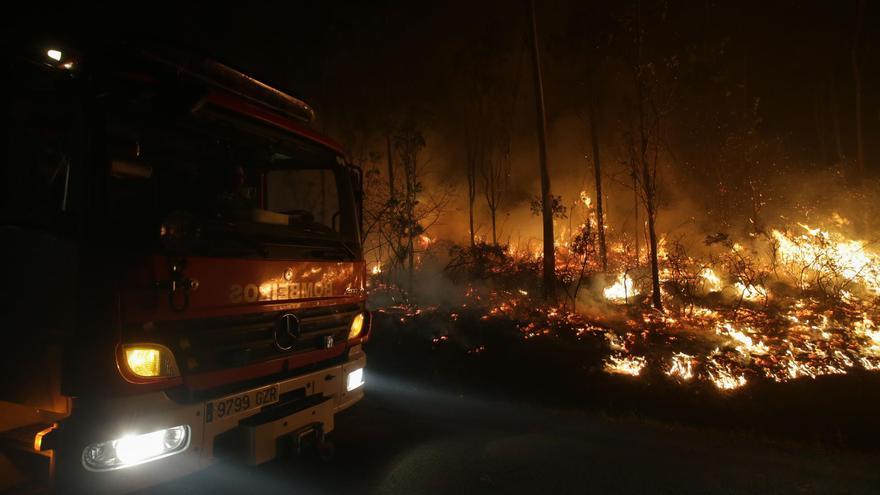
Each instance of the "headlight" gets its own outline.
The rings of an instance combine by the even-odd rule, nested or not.
[[[112,441],[96,443],[85,448],[83,452],[83,464],[87,469],[95,471],[105,471],[125,468],[159,459],[185,451],[188,447],[190,442],[190,428],[187,424],[139,435],[128,435]]]
[[[358,313],[353,319],[351,324],[349,333],[348,338],[350,340],[356,338],[360,335],[363,328],[365,322],[365,318],[364,313]]]
[[[174,356],[168,348],[157,344],[133,344],[123,346],[123,356],[127,369],[133,374],[138,377],[147,378],[160,378],[175,377],[179,375],[179,371]]]
[[[359,368],[350,372],[347,377],[347,391],[351,391],[356,389],[364,384],[363,372],[363,368]]]

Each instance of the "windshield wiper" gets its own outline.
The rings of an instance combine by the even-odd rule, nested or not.
[[[352,260],[356,260],[357,256],[355,252],[343,241],[338,239],[334,239],[335,242],[344,249],[351,258]]]
[[[268,258],[268,249],[260,242],[242,234],[238,233],[233,230],[225,229],[209,230],[207,237],[227,241],[232,241],[250,249],[259,255],[264,258]]]

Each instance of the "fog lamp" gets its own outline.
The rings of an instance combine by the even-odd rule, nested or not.
[[[156,460],[185,451],[188,447],[190,442],[190,428],[187,424],[138,435],[127,435],[115,440],[91,444],[83,450],[83,463],[86,469],[95,471],[105,471],[125,468]]]
[[[364,325],[365,319],[364,313],[358,313],[353,319],[351,324],[350,329],[348,336],[349,340],[356,338],[360,335]]]
[[[364,384],[363,372],[363,368],[358,368],[348,373],[347,379],[347,390],[349,392],[358,388]]]
[[[124,346],[124,354],[125,364],[130,372],[139,377],[148,378],[157,378],[174,377],[179,375],[179,371],[174,357],[170,350],[163,346],[156,344],[135,344]]]

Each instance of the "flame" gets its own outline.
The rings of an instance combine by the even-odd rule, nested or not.
[[[579,195],[580,200],[583,205],[588,209],[591,208],[592,204],[592,200],[586,191],[581,191]]]
[[[722,363],[720,359],[722,355],[717,347],[710,355],[706,364],[705,373],[707,377],[718,389],[727,391],[742,387],[747,384],[747,380],[743,374],[735,370],[731,365]]]
[[[606,372],[614,374],[620,374],[632,376],[639,376],[646,363],[646,359],[641,356],[634,356],[619,354],[612,355],[605,361],[604,368]]]
[[[880,293],[880,254],[866,242],[847,238],[841,232],[795,223],[787,229],[771,230],[769,244],[759,235],[729,244],[737,261],[745,262],[754,273],[739,276],[723,257],[684,257],[685,270],[675,270],[664,255],[660,260],[665,290],[683,273],[692,291],[687,300],[671,289],[663,295],[668,304],[666,313],[657,313],[630,306],[605,306],[600,313],[579,313],[571,306],[542,305],[529,297],[529,288],[494,289],[466,287],[463,309],[480,310],[482,320],[503,319],[514,322],[523,339],[546,338],[574,335],[578,339],[604,335],[609,355],[603,362],[604,372],[639,377],[647,366],[658,366],[657,370],[678,383],[693,382],[710,383],[720,391],[732,391],[757,381],[783,382],[849,372],[856,369],[880,372],[880,312],[876,298]],[[645,268],[644,259],[636,260],[629,240],[610,237],[607,253],[614,278],[600,293],[608,302],[630,302],[639,294],[629,268]],[[601,271],[593,255],[586,257],[571,251],[572,239],[580,230],[559,227],[556,262],[557,277],[570,287],[581,273],[591,276]],[[535,261],[542,259],[541,243],[531,239],[506,245],[503,257],[486,267],[492,274],[520,276],[524,271],[541,269]],[[729,299],[707,295],[725,290],[749,300],[774,303],[738,305]],[[409,306],[400,320],[418,317],[419,312]],[[584,191],[579,202],[589,209],[593,204]],[[823,225],[847,225],[846,219],[833,219]],[[482,352],[478,342],[469,347],[473,353]],[[378,262],[370,268],[374,274],[382,272]],[[465,313],[455,312],[449,317],[454,321]],[[433,239],[420,238],[421,243],[435,243]],[[590,290],[584,283],[581,294]]]
[[[666,374],[682,381],[688,381],[692,379],[694,375],[693,369],[695,362],[695,356],[690,355],[679,352],[673,354],[670,367],[666,372]]]
[[[621,273],[617,278],[615,283],[603,290],[603,294],[606,300],[614,302],[627,302],[629,298],[638,295],[638,292],[634,290],[634,285],[632,279],[625,273]]]
[[[762,342],[755,343],[753,339],[745,333],[734,328],[730,322],[726,322],[719,325],[716,329],[716,333],[720,335],[725,335],[737,343],[736,350],[742,354],[749,355],[755,354],[758,355],[765,355],[769,353],[768,347]],[[749,328],[747,331],[754,333],[754,330]]]
[[[722,280],[717,275],[712,268],[706,267],[701,270],[700,277],[703,282],[703,287],[706,292],[718,292],[722,290],[723,286]]]
[[[880,295],[880,255],[867,249],[865,241],[846,239],[842,234],[830,232],[803,224],[799,224],[805,233],[798,235],[784,233],[779,230],[773,230],[772,235],[778,246],[778,254],[780,261],[794,272],[802,271],[812,276],[814,281],[800,279],[804,288],[810,288],[819,279],[825,280],[838,278],[858,285],[875,295]]]
[[[766,298],[770,295],[768,290],[758,285],[746,285],[738,281],[734,286],[735,288],[740,294],[744,300],[751,301],[758,301]]]

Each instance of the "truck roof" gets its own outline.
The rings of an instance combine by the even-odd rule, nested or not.
[[[219,62],[209,59],[166,49],[160,50],[148,49],[141,52],[148,58],[173,68],[181,73],[204,83],[214,90],[209,93],[208,101],[213,104],[293,133],[322,145],[343,156],[344,152],[338,143],[312,129],[310,125],[315,119],[315,110],[304,101]]]

